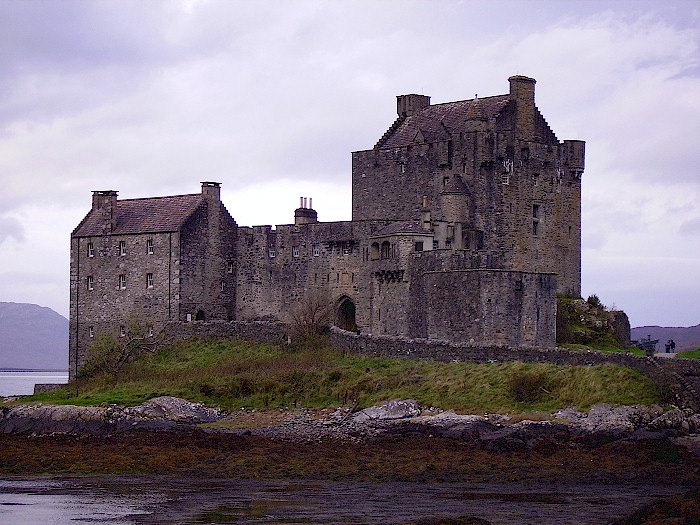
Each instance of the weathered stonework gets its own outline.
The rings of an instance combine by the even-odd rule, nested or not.
[[[120,333],[132,317],[160,328],[170,321],[255,320],[291,322],[294,308],[313,293],[325,295],[335,310],[335,325],[345,329],[385,336],[441,340],[485,346],[544,348],[555,347],[556,293],[580,294],[580,185],[584,162],[584,142],[558,140],[535,105],[533,78],[510,77],[510,92],[504,95],[435,105],[424,94],[397,97],[397,119],[371,150],[355,152],[352,157],[352,221],[323,223],[305,198],[294,212],[294,225],[238,227],[220,202],[218,183],[203,183],[202,194],[118,201],[114,191],[94,192],[93,209],[73,233],[71,241],[71,376],[76,375],[93,335],[100,332]]]

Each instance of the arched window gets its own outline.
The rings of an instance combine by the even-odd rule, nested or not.
[[[389,242],[388,241],[384,241],[381,246],[381,258],[384,259],[389,259],[391,256],[391,246]]]
[[[380,248],[378,243],[374,242],[371,246],[371,253],[370,255],[372,260],[375,260],[380,258]]]

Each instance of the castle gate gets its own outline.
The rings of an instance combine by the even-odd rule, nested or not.
[[[348,296],[344,296],[338,301],[338,305],[335,325],[344,330],[351,331],[357,331],[356,319],[355,316],[356,310],[354,302]]]

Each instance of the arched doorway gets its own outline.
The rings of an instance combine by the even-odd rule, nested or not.
[[[357,331],[356,318],[355,319],[356,310],[355,305],[349,297],[345,296],[339,300],[336,318],[336,326],[344,330],[351,331]]]
[[[201,309],[197,311],[195,318],[196,321],[205,321],[205,312]]]

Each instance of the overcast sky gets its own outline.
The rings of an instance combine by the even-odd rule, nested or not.
[[[69,234],[91,207],[91,190],[114,189],[127,198],[199,192],[202,180],[221,181],[223,202],[240,225],[291,223],[301,195],[311,197],[322,221],[351,219],[351,151],[370,149],[396,117],[396,94],[424,93],[436,103],[508,93],[508,77],[516,73],[536,78],[536,103],[559,139],[586,140],[586,169],[583,176],[583,295],[597,293],[605,304],[626,310],[633,325],[689,326],[700,323],[700,4],[692,1],[389,1],[226,1],[222,0],[142,1],[0,1],[0,301],[35,302],[68,316]]]

